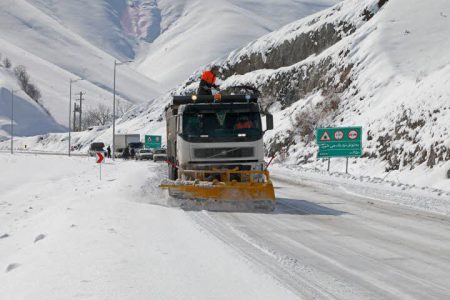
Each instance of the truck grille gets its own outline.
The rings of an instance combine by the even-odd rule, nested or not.
[[[205,159],[212,158],[210,159],[223,158],[237,158],[254,157],[254,148],[250,147],[245,148],[212,148],[198,149],[194,149],[194,154],[195,158],[201,158]]]

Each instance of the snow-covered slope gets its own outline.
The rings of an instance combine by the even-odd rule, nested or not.
[[[350,161],[353,174],[377,176],[399,179],[405,182],[442,188],[446,186],[446,173],[450,166],[450,87],[450,54],[442,50],[449,48],[450,20],[450,6],[446,0],[437,0],[432,3],[402,0],[392,1],[367,1],[347,0],[329,9],[288,25],[253,42],[241,49],[233,52],[226,58],[212,62],[222,65],[223,87],[245,84],[254,85],[263,92],[262,103],[276,118],[276,129],[265,136],[269,156],[275,155],[278,163],[323,169],[325,162],[316,160],[315,127],[336,126],[361,125],[364,131],[364,158]],[[131,111],[119,122],[118,129],[123,132],[156,133],[164,134],[163,106],[170,100],[172,94],[188,94],[194,92],[198,83],[199,69],[179,88]],[[102,132],[82,134],[76,136],[83,150],[94,139],[111,141],[111,130]],[[67,146],[55,144],[62,138],[56,135],[48,137],[47,142],[31,140],[25,142],[35,144],[37,149],[53,148],[63,150]],[[337,159],[333,165],[343,170],[342,163]]]
[[[313,1],[297,0],[266,0],[262,1],[246,0],[210,0],[206,2],[201,0],[153,0],[151,1],[135,1],[145,3],[149,2],[154,3],[153,9],[159,13],[158,18],[160,22],[159,30],[161,33],[148,48],[140,52],[138,58],[138,70],[169,87],[181,82],[196,69],[212,60],[222,56],[252,40],[276,29],[288,23],[328,7],[341,0],[317,0]]]
[[[131,1],[121,0],[75,0],[58,1],[48,0],[27,0],[27,2],[37,8],[43,13],[54,20],[61,25],[67,28],[98,48],[103,50],[120,59],[124,60],[128,60],[133,58],[135,54],[135,41],[128,37],[122,25],[124,19]]]
[[[99,48],[94,46],[91,42],[72,31],[52,16],[45,13],[25,0],[17,0],[11,1],[7,0],[1,2],[0,11],[1,33],[4,40],[32,54],[80,77],[84,78],[100,87],[111,90],[113,77],[114,57],[109,55]],[[122,67],[120,76],[121,84],[118,88],[123,95],[134,102],[140,102],[148,99],[158,94],[158,87],[147,78],[129,68]],[[80,19],[80,23],[85,23],[81,13],[75,16]],[[10,56],[14,54],[7,49],[4,54]],[[87,6],[83,13],[85,14],[89,11]],[[94,42],[96,37],[91,37]],[[146,99],[142,98],[147,94]],[[116,43],[120,44],[120,40]]]
[[[51,132],[61,132],[66,130],[54,120],[43,107],[30,98],[22,91],[18,91],[15,81],[15,77],[11,73],[0,68],[0,138],[11,135],[11,114],[12,112],[11,101],[14,101],[14,107],[15,114],[13,126],[15,136],[32,135],[36,135]],[[14,98],[12,98],[11,91],[15,90]],[[11,90],[4,87],[13,87]]]
[[[6,0],[0,2],[0,54],[12,60],[13,65],[24,65],[43,95],[40,103],[60,125],[68,126],[68,79],[80,77],[86,80],[75,85],[74,92],[83,91],[87,92],[85,105],[88,109],[96,106],[100,103],[107,104],[111,102],[113,63],[116,58],[124,61],[136,58],[134,65],[118,67],[118,96],[134,103],[148,101],[159,94],[163,88],[131,68],[136,67],[145,74],[162,82],[164,87],[172,87],[186,78],[193,70],[215,58],[223,55],[246,42],[293,20],[329,6],[339,0],[296,1],[290,0],[276,1],[268,0],[256,3],[250,0],[242,1],[212,1],[207,4],[194,0],[100,0],[96,1]],[[34,132],[22,133],[28,135]]]
[[[68,125],[69,79],[84,78],[84,82],[78,82],[74,88],[74,92],[82,91],[86,92],[85,108],[94,107],[101,103],[112,103],[113,71],[115,58],[68,28],[52,15],[47,14],[29,2],[22,0],[6,1],[0,1],[0,52],[3,58],[8,57],[12,62],[12,68],[18,65],[25,65],[32,80],[42,92],[42,98],[40,102],[56,121],[64,126]],[[147,77],[133,70],[127,66],[120,66],[118,70],[117,89],[119,97],[135,103],[147,101],[160,94],[160,87]],[[35,134],[36,131],[21,132],[25,135]],[[13,86],[1,86],[8,89],[17,89]],[[21,111],[17,110],[16,114],[20,117]]]
[[[324,126],[363,125],[365,157],[375,159],[379,162],[377,170],[386,172],[400,170],[406,172],[418,167],[439,165],[442,171],[435,175],[443,179],[449,166],[450,154],[450,87],[450,53],[441,50],[450,47],[450,41],[446,38],[450,33],[450,6],[447,1],[434,1],[430,3],[403,0],[391,1],[362,1],[348,0],[323,13],[307,18],[266,36],[232,54],[223,62],[224,74],[231,75],[224,85],[249,84],[259,87],[263,92],[265,105],[276,114],[279,126],[268,137],[269,155],[286,152],[286,163],[298,164],[305,163],[315,164],[314,128]],[[288,54],[296,51],[305,55]]]
[[[404,0],[390,1],[367,1],[347,0],[325,11],[290,24],[251,43],[247,46],[230,54],[228,58],[213,62],[222,65],[222,72],[225,79],[223,87],[235,85],[254,85],[263,92],[262,104],[276,116],[277,129],[267,135],[268,156],[276,155],[278,161],[287,164],[305,164],[309,166],[324,168],[323,162],[316,160],[315,128],[323,126],[338,126],[361,125],[364,130],[364,158],[356,161],[355,171],[362,175],[375,175],[407,174],[404,180],[418,184],[443,186],[450,163],[450,71],[450,53],[442,50],[449,48],[450,20],[450,6],[447,1],[442,0],[431,3]],[[136,130],[140,127],[144,131],[156,130],[163,134],[161,116],[163,106],[150,104],[142,110],[142,114],[121,125]],[[172,93],[190,94],[196,90],[200,68],[185,84]],[[158,99],[163,103],[169,101],[170,95]],[[154,120],[154,125],[149,124],[149,120]],[[428,168],[435,168],[430,174]]]
[[[137,59],[135,64],[139,71],[158,81],[166,87],[170,88],[180,83],[197,68],[218,57],[222,56],[252,40],[276,29],[290,22],[328,7],[341,0],[317,0],[313,1],[297,0],[266,0],[262,1],[246,0],[211,0],[207,2],[199,0],[120,0],[108,1],[104,0],[92,1],[86,0],[72,1],[29,0],[27,1],[59,23],[82,37],[97,47],[117,57],[124,59]]]

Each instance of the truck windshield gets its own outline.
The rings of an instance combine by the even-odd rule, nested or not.
[[[102,151],[105,146],[105,144],[103,143],[92,143],[90,146],[90,150],[97,151]]]
[[[144,144],[140,142],[133,142],[131,143],[130,143],[127,145],[131,148],[138,149],[143,148]]]
[[[183,134],[189,138],[205,138],[238,137],[260,138],[262,132],[260,116],[258,112],[235,112],[218,110],[215,112],[212,111],[196,113],[187,113],[183,114]]]

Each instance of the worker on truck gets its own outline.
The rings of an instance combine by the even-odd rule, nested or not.
[[[238,120],[235,126],[235,129],[249,129],[253,128],[253,124],[249,118],[245,115],[240,115],[242,116],[239,116]]]
[[[219,67],[218,66],[214,66],[209,70],[207,70],[202,73],[201,79],[197,93],[199,95],[212,95],[212,88],[216,89],[216,90],[220,89],[218,85],[216,85],[217,75],[219,71]]]

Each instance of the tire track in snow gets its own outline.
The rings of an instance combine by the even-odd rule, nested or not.
[[[445,286],[446,276],[424,274],[407,265],[412,263],[420,268],[428,267],[443,274],[449,266],[445,264],[445,256],[432,257],[435,251],[428,253],[426,243],[414,243],[414,235],[402,237],[408,230],[408,223],[414,224],[413,228],[426,224],[422,232],[438,229],[435,235],[424,238],[438,243],[443,250],[449,241],[441,241],[439,232],[446,226],[446,222],[427,218],[422,221],[421,216],[411,211],[405,211],[394,206],[384,204],[380,207],[374,207],[364,202],[359,203],[355,196],[342,198],[338,190],[317,191],[314,187],[302,187],[309,196],[314,195],[316,200],[327,199],[325,206],[303,200],[279,199],[275,214],[196,213],[191,211],[189,214],[195,222],[246,258],[260,267],[298,295],[306,298],[333,299],[366,299],[381,298],[410,299],[423,298],[440,299],[450,294],[450,290]],[[278,194],[286,197],[299,195],[298,186],[291,193],[281,190]],[[328,207],[336,205],[349,212],[339,212]],[[395,225],[405,223],[403,227]],[[421,236],[418,231],[415,236]]]
[[[327,274],[320,274],[310,266],[304,264],[296,258],[290,256],[252,238],[248,235],[234,227],[228,223],[220,221],[212,214],[207,212],[189,212],[190,217],[205,230],[232,248],[249,261],[261,267],[268,274],[302,298],[305,297],[308,299],[341,299],[354,297],[353,291],[347,289],[340,291],[342,298],[330,293],[321,286],[307,278],[313,276],[325,278]],[[331,281],[335,281],[335,279],[327,278]],[[303,275],[310,274],[307,276]]]

